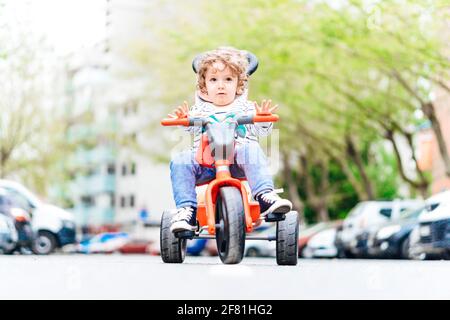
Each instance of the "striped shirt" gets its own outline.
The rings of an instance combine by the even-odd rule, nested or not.
[[[246,99],[246,91],[245,93],[237,97],[230,106],[222,107],[217,107],[211,103],[202,99],[196,94],[196,102],[189,112],[189,116],[196,117],[206,117],[214,115],[217,119],[222,120],[229,114],[242,115],[255,115],[256,111],[254,104]],[[268,136],[271,132],[274,124],[270,122],[258,123],[239,126],[235,136],[237,144],[242,144],[254,141],[258,142],[258,137]],[[193,145],[193,149],[197,149],[200,143],[202,131],[200,127],[187,127],[186,131],[190,132],[194,136]]]

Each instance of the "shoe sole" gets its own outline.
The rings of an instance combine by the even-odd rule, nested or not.
[[[190,231],[194,231],[197,229],[196,226],[192,226],[186,222],[184,221],[179,221],[175,222],[171,225],[170,230],[171,232]]]
[[[280,214],[285,214],[292,210],[292,205],[289,200],[284,200],[282,201],[278,201],[280,202],[277,206],[273,206],[268,209],[264,212],[260,213],[260,216],[264,217],[265,216],[271,213]]]

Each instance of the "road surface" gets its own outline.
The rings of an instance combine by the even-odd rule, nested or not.
[[[273,300],[286,299],[450,299],[450,261],[353,260],[317,260],[301,259],[296,267],[277,266],[275,260],[270,258],[245,258],[240,265],[222,265],[218,257],[187,257],[184,264],[163,264],[159,256],[137,255],[80,255],[57,254],[48,256],[0,256],[0,266],[1,282],[0,299],[178,299],[269,299]]]

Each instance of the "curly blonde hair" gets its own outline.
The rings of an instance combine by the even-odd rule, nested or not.
[[[238,81],[236,93],[237,95],[241,95],[244,91],[248,77],[247,72],[248,62],[246,52],[232,47],[221,47],[207,52],[203,54],[198,68],[197,88],[203,93],[206,93],[206,87],[205,78],[208,68],[215,68],[213,66],[216,62],[220,62],[230,69],[233,74],[238,77]]]

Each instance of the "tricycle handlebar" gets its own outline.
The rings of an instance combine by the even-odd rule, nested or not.
[[[187,118],[166,118],[160,121],[163,126],[180,126],[178,125],[185,126],[189,126],[189,119]]]
[[[162,126],[203,126],[209,122],[208,118],[196,117],[190,117],[188,118],[166,118],[161,121]],[[236,120],[239,125],[248,124],[252,124],[256,122],[276,122],[279,120],[279,116],[275,114],[268,114],[266,115],[251,115],[241,116],[238,118]]]

